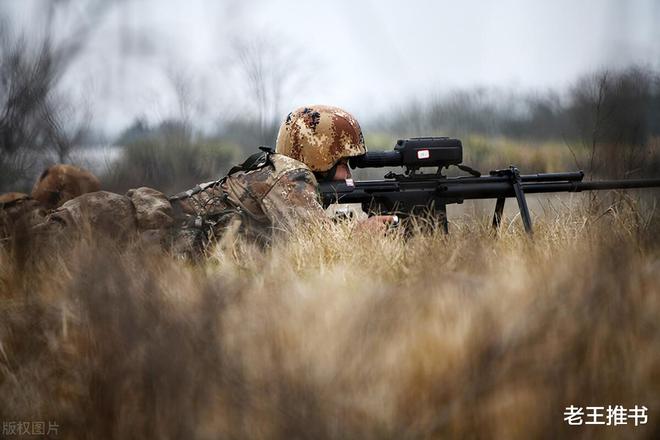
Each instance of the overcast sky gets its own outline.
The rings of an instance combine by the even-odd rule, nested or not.
[[[345,107],[362,119],[408,101],[460,87],[489,86],[540,90],[565,88],[580,75],[597,69],[626,66],[634,63],[660,68],[660,0],[585,0],[409,1],[371,0],[299,1],[127,0],[116,2],[93,21],[84,1],[73,3],[59,19],[57,31],[63,35],[77,23],[94,23],[84,51],[67,72],[60,86],[91,107],[96,125],[112,132],[127,125],[139,114],[153,121],[181,113],[181,95],[187,96],[188,112],[209,127],[219,119],[251,109],[250,94],[241,72],[238,45],[256,48],[269,71],[284,74],[280,113],[305,103],[327,103]],[[16,29],[37,35],[47,0],[0,0],[0,6]]]

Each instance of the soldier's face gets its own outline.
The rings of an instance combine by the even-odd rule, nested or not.
[[[351,174],[350,169],[346,160],[344,159],[337,164],[335,173],[333,179],[335,181],[341,180],[345,180],[351,178]]]

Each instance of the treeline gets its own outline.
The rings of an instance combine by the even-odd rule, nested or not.
[[[380,128],[401,134],[412,134],[425,131],[464,134],[500,135],[518,139],[552,140],[566,138],[576,140],[597,130],[598,140],[638,142],[660,134],[660,73],[648,68],[634,66],[623,70],[606,70],[582,76],[566,91],[550,90],[543,92],[518,92],[509,89],[487,88],[479,87],[470,89],[454,90],[444,94],[438,94],[424,102],[414,102],[403,105],[389,116],[381,119]]]
[[[193,108],[209,97],[193,94],[190,86],[196,79],[178,74],[175,67],[168,75],[179,112],[150,123],[138,119],[122,133],[107,136],[95,131],[93,104],[83,106],[72,93],[80,90],[64,90],[61,80],[80,56],[93,33],[115,2],[89,0],[79,3],[65,1],[51,2],[35,14],[33,28],[17,29],[0,8],[0,192],[13,191],[29,192],[37,177],[48,166],[56,162],[88,166],[93,164],[105,166],[99,176],[103,187],[120,192],[131,187],[149,185],[167,191],[179,190],[198,182],[218,178],[244,155],[258,145],[273,142],[284,107],[281,100],[298,81],[294,61],[275,43],[264,38],[254,41],[236,40],[226,65],[240,81],[226,89],[236,89],[235,105],[239,99],[248,103],[244,106],[232,105],[230,112],[222,112],[216,128],[202,127]],[[97,154],[108,146],[114,152],[121,150],[117,160]],[[85,157],[93,157],[88,164]]]
[[[580,166],[593,174],[623,177],[657,174],[660,169],[660,73],[648,67],[632,67],[622,70],[603,71],[581,77],[567,90],[530,93],[511,90],[479,88],[450,91],[419,102],[409,102],[384,117],[360,118],[366,134],[384,139],[426,135],[446,135],[460,137],[479,135],[486,139],[501,138],[527,141],[531,144],[550,141],[559,142],[584,162]],[[252,105],[228,115],[215,129],[201,128],[194,114],[187,111],[150,124],[139,119],[120,134],[104,141],[122,150],[117,159],[112,161],[100,177],[105,188],[120,191],[136,186],[149,185],[169,192],[183,189],[198,182],[217,178],[260,144],[274,144],[278,127],[285,112],[282,97],[299,81],[287,71],[272,70],[283,63],[264,64],[262,55],[273,52],[273,45],[238,47],[237,74],[248,82],[246,98]],[[57,12],[68,11],[54,2],[46,14],[43,38],[30,39],[26,33],[12,33],[10,24],[0,18],[0,191],[29,191],[36,178],[47,165],[57,162],[81,164],[74,153],[82,147],[101,143],[92,128],[92,110],[79,105],[59,84],[89,38],[92,22],[71,27],[65,36],[56,39],[50,34]],[[175,88],[180,108],[194,107],[194,99],[204,99],[187,93],[189,81],[178,81]],[[94,17],[103,15],[105,2],[90,1],[88,15]],[[370,142],[369,147],[392,147],[390,139],[379,145]]]
[[[48,161],[65,163],[71,161],[71,152],[77,146],[88,142],[92,134],[90,128],[91,115],[89,109],[74,102],[71,96],[58,88],[59,82],[82,49],[93,27],[94,18],[102,15],[107,5],[97,0],[79,7],[90,20],[72,20],[65,34],[55,39],[53,30],[57,25],[58,13],[61,9],[59,1],[46,4],[43,11],[43,27],[37,37],[25,31],[19,32],[14,30],[8,18],[0,13],[0,191],[15,190],[28,191],[36,176],[41,172]]]
[[[174,120],[166,120],[152,126],[138,118],[134,123],[120,134],[114,143],[122,148],[122,153],[116,161],[107,165],[106,171],[101,177],[106,189],[123,192],[130,188],[149,186],[171,194],[190,188],[201,182],[217,179],[226,173],[230,167],[242,157],[241,145],[224,136],[203,134],[184,121]]]
[[[510,90],[480,88],[454,91],[433,97],[427,101],[408,104],[381,120],[379,128],[400,137],[438,134],[460,137],[477,134],[489,137],[498,137],[536,142],[556,141],[588,158],[588,163],[583,165],[589,172],[626,177],[632,174],[649,174],[660,171],[659,151],[660,146],[660,73],[648,67],[633,66],[622,70],[606,70],[582,76],[566,91],[549,90],[543,93],[529,93]]]

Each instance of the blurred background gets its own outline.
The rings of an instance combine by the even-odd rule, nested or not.
[[[658,175],[660,138],[660,2],[653,0],[460,1],[345,1],[324,2],[245,0],[241,1],[71,0],[2,0],[0,6],[0,191],[28,191],[43,168],[55,162],[72,163],[96,172],[106,189],[120,191],[147,184],[170,194],[220,176],[262,144],[274,145],[279,124],[294,107],[321,102],[346,108],[360,120],[370,149],[390,149],[397,138],[434,135],[458,136],[465,142],[465,162],[485,171],[515,163],[527,172],[582,168],[592,176],[625,178]]]

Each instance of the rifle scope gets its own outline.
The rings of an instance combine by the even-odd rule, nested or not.
[[[374,152],[368,152],[364,155],[350,158],[349,163],[352,168],[396,167],[400,166],[415,169],[422,167],[446,167],[450,165],[459,165],[462,161],[462,142],[458,139],[443,137],[417,137],[398,141],[392,151]]]

